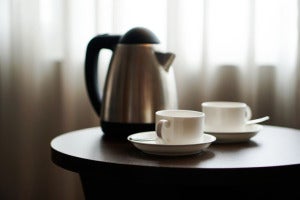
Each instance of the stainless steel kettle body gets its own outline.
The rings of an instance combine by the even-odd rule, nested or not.
[[[171,65],[175,57],[174,53],[164,53],[155,51],[155,46],[158,42],[157,38],[148,30],[143,28],[135,28],[127,32],[123,37],[119,36],[101,35],[92,39],[88,45],[85,66],[85,76],[87,89],[89,97],[94,109],[101,119],[100,125],[104,133],[108,135],[119,136],[127,136],[132,133],[138,132],[155,130],[155,111],[163,109],[178,109],[178,101],[175,77],[173,68]],[[100,97],[97,73],[98,53],[103,48],[111,49],[113,52],[106,77],[102,98]]]

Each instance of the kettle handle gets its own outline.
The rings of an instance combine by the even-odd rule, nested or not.
[[[85,62],[85,81],[89,98],[90,101],[94,109],[98,115],[99,116],[100,116],[101,102],[98,80],[98,59],[100,50],[104,48],[107,49],[114,51],[116,46],[118,42],[121,37],[120,35],[112,35],[104,34],[102,35],[98,35],[91,39],[88,44],[87,46]]]

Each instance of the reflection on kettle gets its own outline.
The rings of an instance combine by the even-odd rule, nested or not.
[[[174,53],[163,53],[155,50],[155,45],[159,44],[159,40],[150,30],[141,27],[137,27],[130,30],[125,35],[99,35],[91,39],[87,47],[85,65],[85,80],[89,99],[95,111],[100,118],[100,126],[106,135],[125,137],[132,133],[146,131],[151,131],[155,130],[155,111],[163,109],[178,109],[178,101],[176,85],[173,67],[171,66],[175,57]],[[100,95],[98,76],[98,60],[100,49],[109,49],[113,52],[105,80],[103,95]]]

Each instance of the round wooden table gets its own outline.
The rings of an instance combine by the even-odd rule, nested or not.
[[[227,197],[239,199],[252,199],[258,197],[269,197],[300,198],[300,193],[298,187],[300,180],[300,130],[282,127],[264,125],[264,129],[248,141],[243,143],[223,144],[213,143],[201,153],[187,156],[169,157],[146,154],[135,147],[127,139],[110,138],[103,134],[101,127],[95,127],[74,131],[57,136],[51,142],[51,158],[56,165],[79,174],[86,199],[96,199],[104,195],[133,198],[150,198],[163,197],[177,199],[203,195],[214,197]]]

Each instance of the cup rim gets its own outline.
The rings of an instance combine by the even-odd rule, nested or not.
[[[243,102],[233,101],[206,101],[208,102],[203,102],[201,105],[203,106],[201,107],[217,108],[243,108],[247,106],[247,104]]]
[[[180,118],[194,118],[203,117],[205,116],[204,112],[194,110],[180,109],[167,109],[163,110],[159,110],[155,112],[156,115],[165,117]],[[175,114],[173,113],[177,112],[175,113],[182,113],[184,112],[189,113],[194,115],[188,115],[190,116],[184,115],[185,116],[176,115],[172,115],[171,113]]]

